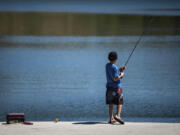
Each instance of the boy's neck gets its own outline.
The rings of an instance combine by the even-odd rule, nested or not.
[[[110,61],[111,64],[115,64],[115,62],[114,61]]]

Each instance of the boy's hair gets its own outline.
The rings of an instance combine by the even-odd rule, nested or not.
[[[111,61],[117,60],[118,58],[118,56],[116,52],[114,51],[110,52],[109,51],[108,59]]]

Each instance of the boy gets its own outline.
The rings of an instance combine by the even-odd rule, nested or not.
[[[120,79],[124,76],[124,72],[121,71],[125,69],[125,66],[122,67],[118,69],[118,68],[115,64],[118,58],[117,53],[115,52],[110,52],[108,56],[108,58],[110,62],[106,64],[106,76],[107,80],[106,89],[107,87],[106,94],[106,104],[109,104],[109,113],[110,119],[109,123],[113,124],[114,123],[117,121],[118,122],[121,124],[124,124],[124,122],[121,118],[120,115],[123,103],[123,97],[121,83]],[[117,105],[117,113],[114,117],[113,114],[113,106],[114,104]]]

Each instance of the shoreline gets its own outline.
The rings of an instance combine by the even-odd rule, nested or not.
[[[56,135],[60,134],[77,135],[89,135],[94,134],[103,135],[107,135],[111,134],[115,135],[121,133],[121,134],[136,135],[145,135],[143,134],[150,135],[161,135],[159,134],[167,135],[171,134],[172,135],[176,135],[180,133],[180,123],[159,123],[145,122],[147,123],[141,122],[126,122],[125,125],[121,125],[117,123],[113,125],[106,122],[100,121],[102,122],[88,122],[84,121],[78,122],[74,121],[68,122],[61,122],[61,121],[57,123],[53,122],[33,122],[33,125],[24,125],[19,123],[15,124],[10,124],[8,125],[3,122],[0,122],[0,134],[3,135],[3,134],[10,135],[12,134],[17,135],[25,134],[28,135],[32,135],[36,134],[41,135],[51,134]]]
[[[154,118],[150,117],[122,117],[125,122],[132,123],[180,123],[180,117],[164,117],[166,118],[160,117],[152,117]],[[63,119],[59,117],[57,117],[60,123],[61,122],[81,122],[98,123],[107,123],[109,119],[107,118],[109,117],[105,118],[98,118],[82,119],[76,119],[72,118],[71,120]],[[26,121],[35,123],[38,122],[44,122],[55,123],[56,118],[52,119],[38,120],[28,119],[27,117]],[[6,123],[5,119],[1,119],[0,121],[1,125],[2,123]]]

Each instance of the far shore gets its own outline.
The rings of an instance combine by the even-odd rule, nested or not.
[[[0,26],[1,32],[0,30],[0,35],[22,35],[45,36],[102,36],[137,36],[141,35],[145,28],[149,32],[145,32],[144,35],[180,35],[180,29],[179,31],[180,26],[179,22],[180,18],[179,16],[166,16],[158,15],[154,16],[152,15],[118,14],[107,14],[73,13],[65,13],[35,12],[0,12]],[[30,21],[33,20],[33,22]]]

